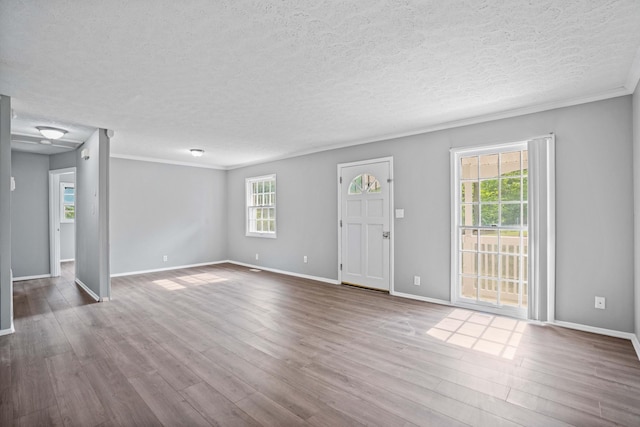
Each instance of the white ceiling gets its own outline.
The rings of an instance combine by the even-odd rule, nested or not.
[[[450,0],[446,1],[406,0],[312,1],[288,0],[177,1],[173,0],[76,0],[24,1],[3,0],[0,4],[0,93],[11,96],[18,117],[25,115],[115,130],[111,153],[228,167],[332,147],[415,133],[471,119],[512,110],[526,111],[631,93],[640,75],[640,0]],[[197,147],[207,150],[202,159],[192,159],[187,149]]]
[[[56,120],[42,116],[38,116],[23,112],[19,114],[14,111],[14,116],[11,122],[12,139],[11,144],[13,150],[49,155],[62,153],[75,149],[95,132],[96,128]],[[36,128],[36,126],[43,126],[59,128],[68,131],[63,137],[57,140],[48,140],[41,135]]]

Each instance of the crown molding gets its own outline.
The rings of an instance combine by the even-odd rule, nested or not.
[[[202,168],[221,170],[233,170],[312,154],[366,144],[450,129],[531,114],[579,105],[633,94],[636,85],[640,79],[640,49],[631,70],[625,86],[586,96],[544,103],[531,106],[516,108],[468,118],[435,124],[409,131],[381,135],[364,139],[328,145],[267,158],[255,161],[226,166],[216,165],[211,165],[140,156],[111,153],[110,157],[115,158]]]
[[[625,86],[591,95],[564,100],[556,101],[518,108],[452,121],[435,124],[410,131],[381,135],[376,137],[325,146],[269,158],[257,161],[229,166],[225,169],[230,170],[292,158],[327,151],[360,145],[439,131],[520,116],[546,111],[589,103],[628,95],[634,93]]]
[[[198,163],[187,162],[156,158],[140,156],[119,154],[115,153],[111,153],[110,156],[112,158],[116,158],[130,160],[142,161],[147,162],[168,164],[173,165],[193,167],[209,169],[222,170],[228,169],[222,166],[214,165],[209,165]]]

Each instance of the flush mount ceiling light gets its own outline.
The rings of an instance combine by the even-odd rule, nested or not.
[[[202,157],[204,154],[204,150],[202,149],[190,149],[192,156],[197,157]]]
[[[66,130],[52,127],[40,126],[36,127],[36,128],[45,138],[50,139],[56,140],[60,138],[66,134],[67,132]]]

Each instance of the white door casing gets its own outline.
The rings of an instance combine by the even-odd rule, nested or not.
[[[60,176],[64,174],[76,172],[76,167],[53,170],[49,170],[49,230],[50,252],[50,273],[52,277],[59,277],[61,273],[60,268],[60,224],[61,220],[60,216],[60,183],[61,181]]]
[[[338,170],[340,179],[339,188],[340,202],[339,207],[340,261],[340,282],[382,290],[391,291],[392,251],[392,221],[391,217],[392,201],[391,159],[379,159],[368,161],[339,165]]]

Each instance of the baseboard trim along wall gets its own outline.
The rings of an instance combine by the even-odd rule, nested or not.
[[[45,274],[41,275],[25,276],[19,277],[15,277],[13,278],[13,282],[22,281],[40,279],[45,278],[49,278],[52,276],[49,274]]]
[[[81,287],[94,299],[99,302],[101,301],[100,297],[94,292],[86,285],[80,280],[76,278],[75,280],[75,284],[76,283]]]
[[[9,335],[15,333],[15,329],[14,325],[13,320],[12,320],[10,328],[2,330],[0,330],[0,336]]]
[[[226,262],[233,264],[246,267],[272,272],[285,275],[308,279],[336,285],[340,284],[338,280],[325,278],[321,277],[292,272],[256,265],[230,260]]]
[[[630,340],[640,361],[640,342],[636,334],[585,325],[562,321],[546,322],[541,322],[529,321],[532,323],[543,325],[553,325],[571,329],[624,339]],[[390,294],[395,296],[422,301],[448,306],[453,306],[449,301],[431,298],[398,292],[391,292]]]
[[[633,345],[637,355],[640,361],[640,342],[637,335],[633,333],[633,338],[632,336],[631,341]]]
[[[608,336],[630,340],[640,361],[640,344],[636,335],[632,333],[613,330],[568,322],[562,321],[556,321],[547,324],[559,326],[566,328]]]
[[[602,328],[586,325],[563,321],[556,321],[546,323],[549,324],[559,326],[571,329],[594,333],[607,336],[632,340],[635,335],[632,333],[624,332]]]
[[[201,263],[168,267],[156,269],[143,270],[111,274],[110,277],[119,277],[150,273],[166,271],[184,269],[189,268],[206,266],[225,263],[231,263],[231,261],[225,260],[216,261]]]
[[[449,301],[438,299],[421,296],[404,293],[393,291],[389,293],[394,296],[421,301],[426,302],[442,305],[449,306],[454,306]]]

